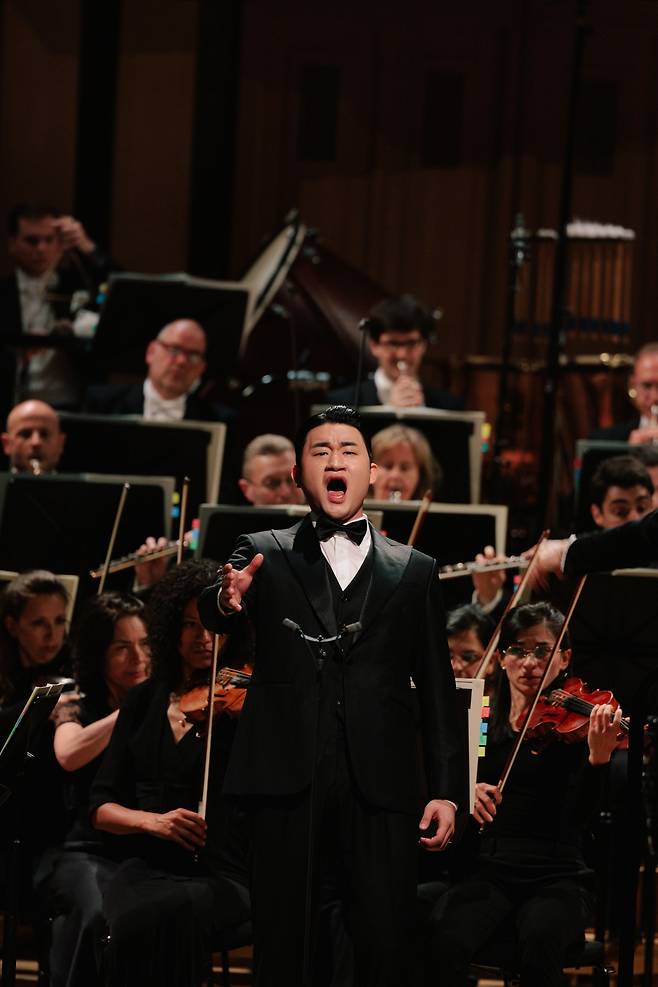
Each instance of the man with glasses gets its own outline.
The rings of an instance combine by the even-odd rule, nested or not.
[[[159,421],[200,420],[205,421],[229,421],[236,417],[231,409],[208,401],[197,392],[206,367],[206,335],[201,325],[192,319],[178,319],[165,326],[148,346],[146,352],[147,375],[143,382],[131,384],[94,386],[89,389],[85,408],[89,413],[143,415],[146,420]]]
[[[360,406],[385,405],[396,407],[411,407],[422,406],[452,410],[462,410],[463,402],[460,398],[446,391],[424,386],[419,379],[420,369],[434,325],[434,316],[426,307],[410,294],[385,299],[374,307],[366,320],[370,349],[378,364],[373,378],[362,381],[359,402]],[[350,404],[354,401],[355,384],[330,392],[329,401],[335,404]]]
[[[252,505],[263,506],[282,504],[299,504],[304,502],[304,495],[293,479],[292,473],[295,463],[295,455],[293,443],[283,436],[272,434],[263,434],[253,439],[245,448],[242,465],[242,475],[238,482],[239,487],[245,499]]]

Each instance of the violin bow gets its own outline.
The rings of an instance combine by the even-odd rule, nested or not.
[[[205,737],[204,766],[202,789],[198,807],[198,813],[202,818],[206,819],[207,800],[210,770],[210,762],[214,716],[214,692],[220,645],[220,639],[224,636],[214,633],[212,662],[210,672],[208,699],[208,716],[206,733]]]
[[[130,488],[130,484],[126,482],[123,486],[109,542],[105,561],[99,583],[98,592],[98,596],[103,593],[106,580],[109,572],[114,546],[128,491]]]
[[[485,678],[487,667],[498,645],[503,624],[509,612],[519,605],[532,574],[533,569],[538,558],[538,550],[540,546],[548,537],[550,533],[549,529],[544,529],[535,547],[535,551],[515,592],[510,596],[476,671],[474,678],[479,679]]]
[[[535,710],[546,681],[554,656],[560,650],[561,644],[585,584],[587,577],[586,575],[579,579],[562,626],[546,663],[535,695],[522,727],[517,736],[498,783],[498,790],[502,792],[519,752],[522,743],[525,737],[533,714]]]
[[[412,530],[407,543],[407,547],[413,547],[420,533],[423,524],[433,499],[432,489],[425,490],[425,492],[419,506]]]
[[[190,477],[184,476],[181,495],[179,526],[179,531],[177,557],[177,565],[181,564],[183,558],[184,544],[185,522],[190,482]]]

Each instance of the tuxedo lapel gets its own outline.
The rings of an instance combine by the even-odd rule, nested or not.
[[[287,560],[322,628],[324,635],[328,637],[335,635],[337,630],[332,597],[327,574],[327,566],[310,518],[306,517],[300,524],[289,529],[273,531],[273,535]],[[308,628],[302,628],[308,633]]]
[[[392,544],[381,536],[371,524],[370,528],[374,543],[373,570],[368,592],[361,617],[362,633],[376,618],[397,588],[410,559],[410,548],[396,543]],[[358,634],[354,642],[358,639]]]

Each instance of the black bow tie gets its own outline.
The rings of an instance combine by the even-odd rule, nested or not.
[[[327,540],[338,532],[344,532],[351,541],[360,546],[367,531],[368,523],[365,518],[348,524],[343,524],[335,522],[330,518],[325,515],[319,515],[316,524],[316,531],[319,541]]]

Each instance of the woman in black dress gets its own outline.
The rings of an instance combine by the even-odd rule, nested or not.
[[[80,693],[65,694],[54,711],[54,749],[57,760],[65,772],[63,780],[68,817],[68,828],[63,844],[45,851],[36,870],[35,883],[42,909],[52,918],[50,961],[50,982],[53,987],[85,987],[98,981],[102,938],[105,928],[102,910],[102,890],[115,868],[111,843],[92,827],[89,820],[89,790],[113,731],[120,705],[132,687],[147,679],[150,667],[150,656],[143,602],[131,596],[112,592],[90,599],[79,618],[72,634],[72,667]]]
[[[518,942],[521,982],[524,987],[557,987],[561,982],[566,948],[582,941],[591,903],[589,873],[581,853],[581,838],[586,821],[598,796],[606,767],[617,742],[621,710],[614,714],[610,706],[595,706],[591,714],[587,740],[569,744],[554,741],[537,755],[528,741],[524,743],[501,796],[497,787],[522,716],[532,701],[564,617],[546,602],[518,607],[509,614],[501,633],[499,658],[502,674],[492,705],[493,712],[486,754],[480,763],[473,816],[482,829],[477,858],[467,858],[466,874],[438,902],[430,919],[431,953],[427,982],[458,987],[467,983],[469,962],[477,951],[495,938],[502,927],[512,923]],[[554,655],[545,686],[556,685],[567,669],[572,654],[567,646]]]
[[[107,961],[111,985],[141,985],[149,979],[160,987],[193,987],[204,978],[212,945],[221,931],[238,926],[250,917],[242,833],[230,806],[218,797],[209,805],[207,822],[198,813],[203,751],[202,738],[180,713],[180,697],[211,664],[212,638],[198,619],[197,598],[216,574],[216,566],[208,562],[187,562],[168,573],[154,591],[149,608],[149,627],[153,663],[151,680],[133,689],[122,707],[103,763],[94,783],[90,803],[94,826],[120,837],[124,845],[123,861],[104,892],[104,907],[110,934]],[[233,723],[220,715],[214,737],[211,793],[219,791]]]
[[[0,747],[4,742],[36,684],[52,681],[68,671],[67,620],[68,593],[64,585],[53,573],[43,570],[34,570],[15,577],[0,595]],[[4,805],[0,814],[0,896],[6,887],[5,870],[9,844],[18,833],[21,841],[20,867],[24,901],[29,901],[32,869],[41,852],[47,847],[61,842],[66,829],[66,817],[61,785],[61,772],[53,754],[53,724],[47,720],[31,739],[30,752],[33,756],[27,763],[22,781],[15,784],[13,778],[1,778],[12,790],[12,795]]]

